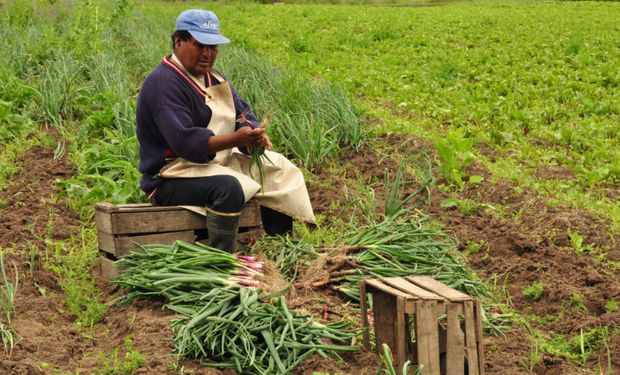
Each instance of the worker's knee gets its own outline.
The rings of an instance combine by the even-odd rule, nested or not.
[[[239,181],[235,177],[227,175],[217,176],[217,183],[214,185],[213,200],[211,207],[213,210],[221,212],[232,213],[240,212],[243,206],[245,199],[242,187]]]

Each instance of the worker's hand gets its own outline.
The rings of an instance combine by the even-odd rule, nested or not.
[[[257,128],[253,128],[249,126],[244,126],[235,131],[236,145],[238,147],[248,147],[250,148],[260,146],[264,132],[264,129]]]
[[[237,140],[237,147],[249,147],[247,148],[261,147],[261,146],[269,149],[273,146],[267,135],[264,128],[254,128],[247,126],[245,126],[238,129],[235,133]]]

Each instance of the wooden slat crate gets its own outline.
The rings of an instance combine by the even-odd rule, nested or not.
[[[135,244],[172,244],[176,239],[191,243],[199,239],[201,234],[206,232],[206,218],[201,215],[177,206],[153,206],[149,204],[131,204],[115,205],[108,203],[96,203],[95,208],[95,216],[102,271],[103,277],[108,278],[117,275],[117,270],[111,266],[113,261],[127,254],[131,251],[138,249]],[[239,228],[238,241],[245,242],[251,238],[257,238],[263,234],[259,205],[252,199],[244,207],[241,213]]]
[[[483,341],[481,323],[481,307],[479,301],[427,276],[416,277],[394,277],[362,280],[360,284],[362,319],[365,330],[364,345],[370,350],[370,338],[368,330],[367,307],[367,293],[372,293],[376,348],[379,353],[384,343],[389,346],[400,373],[404,363],[409,359],[414,366],[424,364],[424,375],[437,375],[441,374],[454,375],[484,375]],[[446,320],[439,320],[440,316],[446,316]]]

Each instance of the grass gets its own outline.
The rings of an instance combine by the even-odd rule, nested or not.
[[[46,238],[46,247],[43,257],[43,267],[54,272],[58,275],[61,287],[65,296],[65,307],[67,312],[75,317],[75,324],[86,333],[97,323],[103,319],[107,312],[107,307],[103,302],[99,291],[94,284],[94,279],[91,271],[96,264],[98,257],[95,230],[83,227],[79,233],[75,234],[66,241],[56,241]]]
[[[0,246],[0,270],[2,274],[2,288],[0,294],[0,305],[3,315],[2,319],[0,319],[0,335],[6,354],[10,356],[17,343],[18,336],[12,325],[12,321],[15,316],[15,299],[19,283],[19,277],[17,268],[14,264],[14,280],[12,283],[7,274],[4,262],[4,251]]]
[[[100,358],[98,362],[101,367],[94,373],[97,375],[131,375],[136,373],[144,365],[146,360],[145,356],[133,347],[131,335],[124,338],[124,350],[125,354],[121,357],[119,348],[114,348],[111,353],[108,354],[100,353]]]
[[[522,292],[523,294],[528,300],[533,301],[537,301],[544,297],[545,293],[544,289],[544,285],[540,282],[536,281],[531,284],[531,285],[524,287]]]

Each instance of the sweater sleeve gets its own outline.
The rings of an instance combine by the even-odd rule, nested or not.
[[[195,163],[205,163],[214,158],[215,154],[210,152],[207,145],[210,137],[214,135],[213,131],[206,127],[207,124],[199,124],[195,123],[196,115],[192,113],[190,93],[173,84],[165,87],[159,87],[159,102],[157,106],[158,110],[154,117],[155,124],[169,146],[176,155]]]

